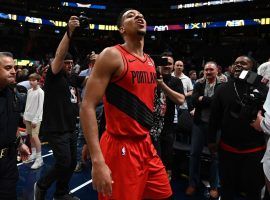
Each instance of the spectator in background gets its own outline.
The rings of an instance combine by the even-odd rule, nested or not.
[[[189,101],[192,94],[193,88],[193,86],[190,78],[184,74],[184,65],[183,61],[179,60],[177,60],[174,65],[174,71],[172,75],[178,78],[182,81],[183,84],[184,94],[186,98],[184,104],[179,107],[180,110],[192,110],[191,106],[189,109],[189,105],[191,105],[192,104],[188,104],[188,100]]]
[[[17,83],[21,82],[25,80],[23,74],[22,68],[21,67],[17,67],[16,74],[16,81]]]
[[[28,90],[26,104],[24,113],[23,117],[26,128],[27,134],[29,134],[31,138],[31,155],[27,161],[27,162],[31,162],[35,160],[34,164],[31,167],[31,169],[37,169],[41,167],[44,163],[41,154],[41,144],[39,138],[39,132],[42,119],[43,111],[44,93],[42,89],[40,88],[39,83],[41,77],[38,74],[34,73],[29,76],[29,81],[32,88]]]
[[[18,68],[16,79],[17,84],[22,86],[26,88],[28,91],[31,87],[30,83],[28,79],[29,74],[29,70],[25,68]]]
[[[227,78],[229,82],[233,77],[233,66],[231,65],[227,67],[225,72],[224,73],[224,74]]]
[[[29,80],[26,80],[22,81],[16,84],[23,87],[27,90],[31,89],[31,86]]]
[[[190,78],[184,74],[184,65],[183,61],[179,60],[177,62],[176,60],[174,67],[174,71],[172,75],[178,78],[182,81],[184,94],[185,96],[185,102],[181,105],[176,105],[175,110],[176,108],[175,112],[174,121],[177,122],[178,126],[177,132],[180,137],[181,142],[186,142],[190,139],[185,135],[190,135],[192,127],[192,120],[191,116],[189,112],[193,109],[193,106],[191,101],[191,97],[193,89],[193,85]],[[190,125],[189,128],[188,127],[187,129],[188,125]]]
[[[184,103],[178,108],[188,110],[187,98],[191,97],[193,89],[193,86],[190,78],[184,74],[184,65],[183,61],[179,60],[177,60],[174,65],[174,73],[173,71],[172,76],[174,76],[178,78],[182,81],[183,86],[184,94],[186,98]]]
[[[197,76],[197,72],[195,70],[191,70],[190,72],[189,70],[189,78],[190,78],[193,85],[194,87],[195,82],[196,84]]]
[[[195,84],[192,96],[193,105],[195,106],[194,122],[192,130],[191,143],[190,157],[189,168],[189,185],[186,190],[186,194],[190,196],[195,194],[200,184],[200,171],[201,155],[204,147],[207,143],[208,128],[209,124],[209,119],[211,111],[210,109],[213,96],[217,89],[221,83],[217,77],[218,72],[218,68],[216,62],[210,61],[205,64],[204,71],[204,78],[201,79]],[[213,154],[212,159],[210,171],[210,195],[212,198],[216,198],[219,196],[218,191],[219,182],[218,169],[218,164],[217,155]]]
[[[268,62],[266,62],[262,64],[258,67],[257,72],[259,75],[263,76],[263,80],[262,81],[266,84],[267,84],[268,87],[270,87],[270,61]]]
[[[222,68],[219,64],[218,66],[218,76],[217,74],[218,79],[222,82],[227,82],[228,80],[227,76],[225,76],[222,72]]]
[[[83,76],[85,77],[90,76],[91,72],[93,68],[98,55],[99,54],[97,54],[93,51],[90,53],[92,54],[88,54],[86,59],[87,69],[81,71],[79,75],[79,76]],[[83,99],[85,91],[85,87],[84,87],[81,94],[81,99]]]
[[[25,68],[22,69],[22,74],[23,80],[27,80],[29,75],[29,69]]]
[[[196,82],[199,80],[204,78],[204,70],[202,70],[199,72],[199,76]]]
[[[76,74],[79,74],[81,67],[78,63],[79,60],[77,60],[77,61],[73,68],[73,72]]]

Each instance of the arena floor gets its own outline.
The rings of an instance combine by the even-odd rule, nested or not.
[[[17,186],[17,190],[18,200],[33,200],[33,186],[36,181],[40,178],[45,171],[53,165],[54,159],[51,151],[48,145],[42,145],[42,154],[44,161],[45,165],[40,168],[41,169],[33,170],[30,168],[32,163],[26,164],[18,163],[18,167],[20,176]],[[82,200],[97,199],[97,193],[92,188],[91,183],[90,170],[91,168],[90,163],[82,171],[78,173],[74,173],[72,178],[70,182],[70,188],[72,193],[77,196]],[[193,197],[189,197],[185,195],[185,190],[187,186],[188,182],[187,178],[182,174],[181,176],[180,168],[179,170],[180,165],[176,163],[175,169],[173,171],[173,177],[171,182],[175,200],[209,200],[208,195],[208,189],[202,184],[200,191]],[[47,200],[53,200],[54,186],[49,189],[47,196]],[[183,164],[186,161],[177,160]],[[243,200],[245,199],[240,197],[236,200]]]
[[[42,154],[44,161],[45,165],[40,168],[41,169],[33,170],[30,168],[32,163],[26,164],[19,163],[18,166],[20,176],[19,181],[17,187],[18,200],[33,200],[33,185],[50,166],[54,163],[54,159],[51,151],[50,150],[48,145],[42,145]],[[86,168],[82,171],[78,173],[74,173],[70,183],[70,188],[72,192],[82,200],[97,199],[97,193],[93,190],[91,185],[90,168],[90,164],[88,164]],[[197,195],[192,198],[185,196],[184,192],[187,185],[187,179],[179,177],[175,177],[172,181],[172,186],[174,193],[174,199],[179,200],[187,200],[191,199],[198,200],[203,200],[208,198],[204,197],[206,189],[206,187],[204,191],[200,191]],[[51,187],[47,194],[47,199],[50,200],[53,198],[54,187]]]

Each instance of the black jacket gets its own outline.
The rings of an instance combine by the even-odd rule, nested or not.
[[[194,123],[197,124],[201,122],[201,115],[202,109],[209,108],[211,107],[211,104],[213,97],[210,97],[204,96],[204,91],[206,83],[206,81],[207,80],[203,79],[202,80],[195,83],[192,95],[192,102],[195,109],[194,119]],[[216,92],[217,87],[222,84],[218,79],[216,81],[215,90]],[[203,96],[202,101],[200,101],[197,99],[201,96]]]
[[[15,144],[17,128],[18,128],[20,113],[22,111],[20,106],[20,102],[18,98],[17,98],[13,88],[8,86],[1,90],[0,91],[0,149],[9,147],[14,144]]]
[[[211,113],[209,125],[208,143],[215,143],[216,141],[217,130],[221,129],[221,141],[226,144],[239,150],[245,150],[259,147],[265,145],[264,135],[256,130],[250,126],[250,121],[247,120],[246,114],[241,114],[241,105],[239,102],[244,98],[243,94],[248,90],[248,85],[234,80],[224,84],[219,87],[215,93],[211,108]],[[267,91],[264,87],[261,89]],[[239,94],[240,98],[238,97],[237,93]]]
[[[175,106],[176,104],[168,97],[166,97],[166,103],[167,107],[166,112],[164,118],[164,128],[166,128],[171,127],[171,126],[173,123],[175,111]],[[179,94],[184,94],[182,81],[178,78],[171,76],[165,76],[167,77],[163,77],[163,79],[165,83],[168,87],[176,92],[181,93]]]

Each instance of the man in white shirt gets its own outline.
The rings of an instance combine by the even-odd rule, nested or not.
[[[182,61],[181,60],[177,60],[175,63],[174,68],[174,73],[173,71],[172,76],[178,77],[182,82],[185,96],[186,96],[186,98],[191,96],[192,95],[193,87],[192,83],[190,78],[183,73],[184,67],[184,65]],[[185,100],[184,104],[180,106],[180,109],[188,109],[187,101]]]
[[[175,109],[174,123],[186,123],[189,124],[187,121],[192,118],[185,119],[188,117],[186,117],[189,110],[190,110],[194,109],[188,106],[192,105],[187,103],[190,102],[191,102],[191,97],[193,90],[193,85],[191,79],[183,73],[184,69],[184,65],[183,61],[179,60],[178,59],[175,63],[174,67],[174,71],[172,74],[172,76],[174,76],[178,78],[182,81],[185,98],[185,102],[177,108],[177,105]],[[179,122],[179,120],[181,121],[181,119],[177,117],[181,115],[183,114],[185,121],[186,122]],[[183,130],[180,132],[185,132],[188,130]],[[180,112],[182,113],[179,113]]]

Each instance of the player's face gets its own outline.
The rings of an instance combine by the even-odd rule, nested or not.
[[[6,56],[4,56],[0,58],[0,88],[2,88],[9,84],[15,83],[16,72],[14,68],[15,65],[14,62],[13,58]]]
[[[122,26],[120,31],[122,31],[122,33],[135,33],[141,35],[145,35],[146,33],[146,22],[143,15],[140,12],[136,10],[129,10],[123,14],[122,21]]]

